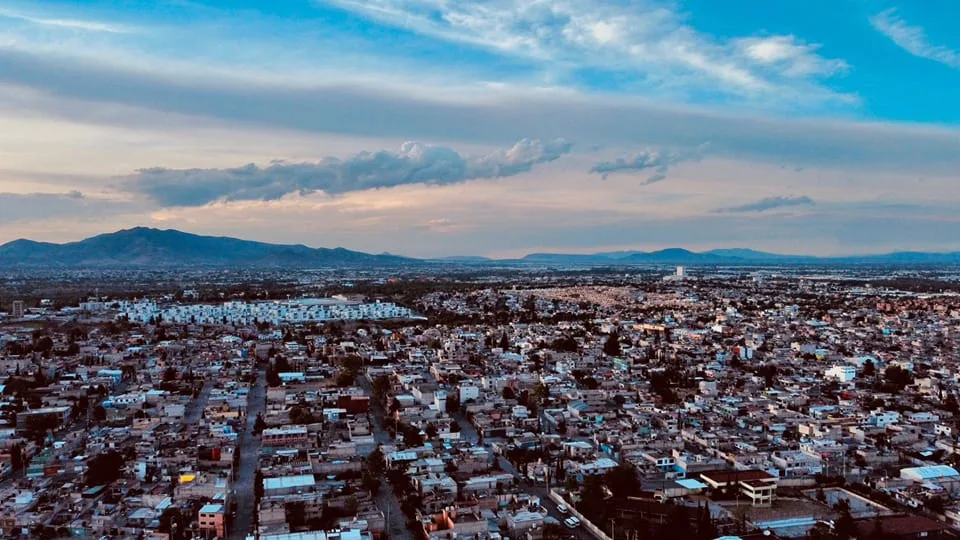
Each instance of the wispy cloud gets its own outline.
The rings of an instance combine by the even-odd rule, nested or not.
[[[320,191],[333,195],[365,190],[412,184],[446,185],[475,180],[514,176],[531,170],[535,165],[556,160],[571,150],[572,144],[561,139],[550,142],[522,139],[510,148],[475,156],[465,156],[449,148],[414,142],[404,143],[398,151],[362,152],[348,159],[326,158],[314,163],[298,163],[276,162],[263,168],[252,163],[243,167],[223,169],[181,169],[151,168],[138,171],[134,176],[124,179],[122,188],[143,195],[164,206],[199,206],[222,200],[275,200],[292,193],[306,194]]]
[[[811,206],[816,204],[814,200],[807,196],[776,196],[762,199],[758,201],[741,205],[717,209],[714,213],[736,213],[763,212],[779,208],[802,206]]]
[[[931,43],[923,27],[911,25],[900,16],[896,9],[889,9],[870,17],[870,23],[875,29],[890,39],[896,44],[911,54],[938,62],[954,68],[960,68],[960,51],[952,49],[946,46]]]
[[[13,19],[41,26],[54,27],[69,30],[118,34],[123,34],[132,32],[131,28],[122,25],[106,22],[76,19],[58,18],[49,18],[37,16],[8,9],[0,8],[0,19]]]
[[[337,5],[375,20],[439,39],[466,44],[545,63],[553,72],[583,68],[599,68],[634,77],[638,84],[655,87],[717,89],[735,96],[796,101],[808,99],[853,99],[833,92],[821,84],[822,80],[843,71],[844,61],[820,58],[816,45],[805,44],[793,36],[777,36],[721,41],[698,31],[687,23],[683,14],[674,10],[672,4],[655,0],[640,0],[625,4],[595,0],[561,0],[553,2],[533,2],[517,0],[332,0]]]
[[[786,77],[799,78],[814,76],[832,76],[846,71],[850,68],[845,61],[838,59],[829,59],[821,57],[816,53],[820,46],[803,43],[794,36],[754,37],[738,39],[734,43],[736,50],[745,57],[759,65],[775,69]]]
[[[669,167],[680,163],[700,160],[707,145],[702,145],[692,150],[686,151],[669,151],[653,149],[648,149],[628,157],[621,157],[611,161],[599,162],[590,169],[591,173],[600,174],[603,179],[607,179],[609,175],[617,173],[633,173],[651,170],[655,173],[647,177],[642,183],[646,185],[666,180]]]

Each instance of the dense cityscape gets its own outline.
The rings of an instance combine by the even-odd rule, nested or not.
[[[90,283],[78,274],[72,292],[57,299],[34,296],[43,287],[16,274],[6,275],[0,326],[2,389],[0,528],[4,537],[203,538],[283,540],[488,539],[817,538],[937,538],[960,532],[957,351],[960,302],[951,282],[908,279],[895,269],[694,268],[690,269],[499,270],[393,277],[390,270],[256,278],[243,290],[199,273],[180,289],[159,279],[156,293],[84,294]]]

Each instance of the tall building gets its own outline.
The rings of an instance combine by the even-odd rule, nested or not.
[[[11,314],[13,318],[18,319],[23,319],[25,311],[24,304],[23,300],[14,300],[12,303],[12,310]]]
[[[685,276],[685,269],[683,266],[680,266],[676,267],[676,277],[680,277],[681,278]]]

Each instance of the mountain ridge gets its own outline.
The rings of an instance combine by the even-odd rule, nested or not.
[[[370,265],[392,266],[412,263],[418,260],[390,255],[376,255],[341,248],[313,248],[300,244],[274,244],[220,236],[203,236],[170,229],[137,227],[98,235],[78,241],[60,244],[37,242],[26,239],[18,239],[0,246],[0,267],[36,267],[40,266],[63,267],[212,267],[290,267]]]
[[[446,263],[474,265],[505,264],[557,266],[569,265],[623,266],[652,264],[669,265],[790,265],[823,264],[924,265],[960,264],[960,252],[941,252],[897,251],[885,254],[824,257],[770,253],[746,248],[726,248],[697,252],[682,248],[670,248],[653,251],[630,250],[581,254],[569,253],[531,253],[521,258],[498,259],[476,256],[465,256],[418,259],[385,253],[373,254],[342,248],[309,247],[303,244],[276,244],[219,236],[205,236],[169,229],[134,227],[61,244],[19,239],[0,245],[0,268],[128,267],[133,268],[217,267],[296,268],[356,266],[363,267],[384,267]]]

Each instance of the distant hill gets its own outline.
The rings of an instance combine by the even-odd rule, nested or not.
[[[623,251],[588,254],[534,253],[519,259],[491,259],[474,255],[423,260],[387,254],[371,254],[340,248],[313,248],[302,245],[281,245],[221,237],[203,236],[178,231],[139,227],[100,235],[76,242],[57,244],[21,239],[0,246],[0,268],[58,268],[78,267],[109,268],[308,268],[331,267],[384,267],[425,264],[552,266],[670,265],[685,266],[710,265],[802,265],[815,264],[899,266],[960,265],[960,253],[893,252],[888,254],[840,257],[820,257],[776,254],[740,248],[696,252],[680,248],[670,248],[651,252]]]
[[[100,235],[76,242],[62,244],[44,243],[27,240],[16,240],[0,246],[0,267],[253,267],[300,268],[342,266],[389,266],[416,263],[417,260],[387,254],[375,255],[339,248],[312,248],[302,245],[280,245],[223,237],[201,236],[174,230],[165,230],[139,227]]]
[[[605,252],[589,254],[536,253],[525,256],[520,262],[536,264],[561,265],[565,264],[574,265],[590,264],[595,265],[635,265],[650,264],[673,265],[806,265],[810,264],[891,265],[913,266],[918,265],[960,265],[960,252],[937,253],[915,252],[898,252],[874,255],[827,257],[777,254],[741,248],[725,249],[718,249],[702,252],[695,252],[680,248],[669,248],[651,252],[633,251]]]

